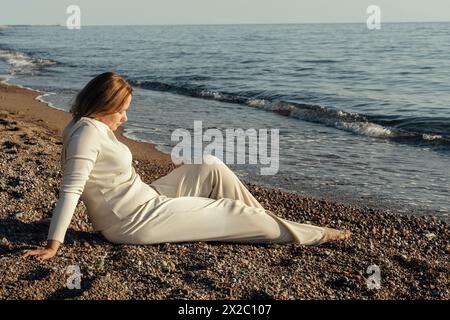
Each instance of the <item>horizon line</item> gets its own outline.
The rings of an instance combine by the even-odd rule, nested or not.
[[[82,26],[209,26],[236,25],[288,25],[311,24],[366,24],[365,20],[358,22],[282,22],[260,23],[194,23],[166,24],[82,24]],[[385,21],[380,24],[406,23],[446,23],[450,22],[450,20],[442,20],[422,21],[418,21],[412,20],[410,21]],[[54,24],[8,24],[0,25],[0,27],[17,26],[65,26],[65,24],[56,23]]]

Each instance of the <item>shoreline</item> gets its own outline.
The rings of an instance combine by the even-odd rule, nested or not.
[[[21,87],[4,82],[0,82],[0,99],[3,99],[1,109],[21,115],[28,120],[33,122],[45,126],[60,137],[64,128],[71,119],[71,113],[50,107],[44,102],[37,100],[40,96],[46,94],[33,89]],[[118,139],[129,147],[134,159],[139,160],[171,161],[170,156],[157,150],[155,145],[150,143],[132,140],[124,136],[123,132],[123,128],[119,127],[114,133]],[[2,98],[6,93],[8,98]]]
[[[61,137],[63,129],[71,119],[71,114],[68,112],[55,107],[51,107],[45,102],[39,99],[47,93],[30,88],[9,83],[5,80],[0,82],[0,99],[3,99],[2,109],[11,112],[19,114],[28,120],[46,127],[59,137]],[[265,183],[252,181],[251,183],[260,185],[269,188],[279,189],[284,192],[294,193],[299,195],[316,199],[320,201],[329,201],[362,208],[395,212],[400,211],[394,206],[389,206],[384,203],[378,203],[378,200],[374,200],[368,201],[364,199],[341,196],[330,192],[320,195],[306,192],[300,192],[293,190],[285,189]],[[147,142],[135,140],[125,137],[123,128],[119,127],[114,133],[119,141],[127,145],[133,155],[133,159],[139,161],[143,160],[150,161],[155,161],[168,164],[173,164],[170,155],[162,152],[157,149],[155,144]],[[437,215],[434,210],[423,208],[410,208],[408,213],[414,216],[426,216],[431,215],[448,222],[449,217]],[[1,97],[6,94],[8,95],[7,100]]]
[[[11,85],[0,85],[0,204],[0,269],[5,271],[0,274],[0,299],[262,299],[430,299],[449,300],[450,294],[449,263],[447,257],[450,252],[448,224],[434,217],[424,216],[412,216],[378,209],[348,205],[313,198],[245,182],[249,189],[265,208],[284,218],[298,222],[351,230],[353,236],[345,242],[331,243],[316,247],[306,247],[295,244],[281,245],[259,245],[197,242],[191,243],[147,245],[115,245],[108,242],[98,233],[93,231],[87,216],[84,204],[80,201],[58,254],[52,260],[21,259],[20,254],[23,250],[45,245],[49,225],[44,222],[50,217],[58,199],[59,187],[62,175],[59,162],[62,129],[70,119],[70,114],[50,107],[35,99],[40,93]],[[127,139],[119,131],[115,133],[129,146],[135,158],[135,167],[144,182],[149,183],[175,168],[168,155],[166,159],[151,144]],[[83,276],[80,290],[70,290],[65,287],[67,266],[79,265]],[[381,287],[377,289],[368,287],[369,276],[367,267],[377,265],[381,272]]]

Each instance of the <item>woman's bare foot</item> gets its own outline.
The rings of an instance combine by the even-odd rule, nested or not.
[[[339,241],[346,240],[351,236],[351,232],[349,230],[345,229],[346,230],[341,230],[330,228],[325,228],[325,234],[323,238],[321,239],[320,244],[321,244],[333,241]]]

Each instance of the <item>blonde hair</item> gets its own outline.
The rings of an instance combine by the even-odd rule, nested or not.
[[[98,75],[87,83],[85,87],[78,93],[70,110],[74,122],[78,121],[81,117],[87,117],[92,114],[106,115],[117,112],[121,109],[128,97],[132,94],[133,90],[131,86],[127,81],[117,74],[113,72],[108,72]]]

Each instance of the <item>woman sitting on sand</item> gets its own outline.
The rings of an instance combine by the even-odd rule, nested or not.
[[[106,239],[113,243],[132,244],[151,244],[171,242],[213,241],[248,243],[288,243],[295,242],[305,245],[316,245],[335,240],[344,240],[350,236],[350,232],[298,223],[283,219],[263,208],[231,170],[220,160],[213,156],[204,157],[204,164],[184,164],[149,185],[142,181],[132,165],[132,155],[128,147],[117,140],[113,132],[127,120],[126,113],[132,98],[132,87],[116,73],[108,72],[96,76],[79,92],[71,109],[73,120],[64,128],[61,161],[63,174],[58,203],[54,209],[47,239],[47,246],[43,249],[25,251],[23,257],[36,255],[42,259],[49,259],[55,255],[59,246],[63,241],[79,199],[83,200],[94,229],[101,232]]]

